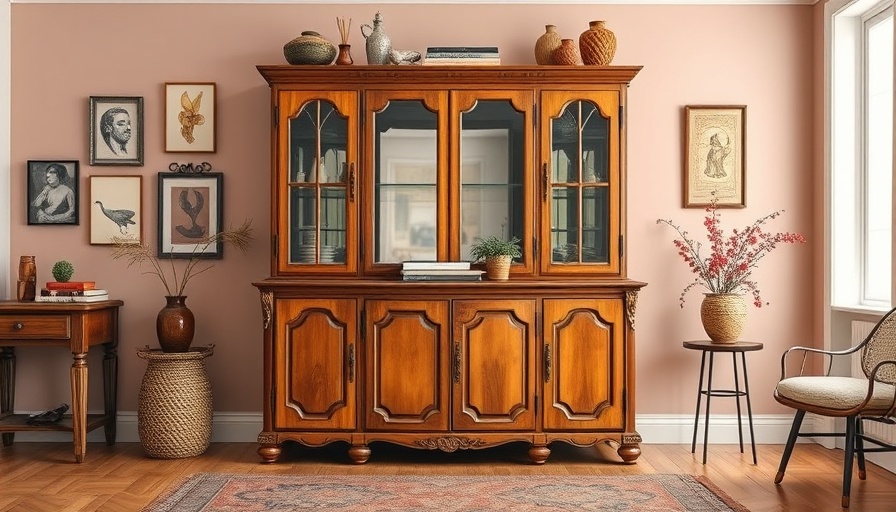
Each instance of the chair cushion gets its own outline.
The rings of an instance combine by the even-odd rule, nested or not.
[[[841,377],[833,376],[800,376],[781,380],[777,385],[775,391],[775,398],[781,397],[791,402],[805,405],[811,409],[828,409],[834,413],[851,409],[857,406],[864,400],[868,390],[869,380],[862,378]],[[876,382],[870,402],[862,411],[883,413],[892,407],[896,390],[893,385]]]

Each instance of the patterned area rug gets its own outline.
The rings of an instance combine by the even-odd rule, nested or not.
[[[682,475],[596,476],[332,476],[306,475],[281,476],[199,473],[188,478],[143,510],[147,512],[272,511],[278,512],[318,510],[335,511],[511,511],[516,512],[539,511],[727,511],[746,512],[746,508],[732,500],[705,478]]]

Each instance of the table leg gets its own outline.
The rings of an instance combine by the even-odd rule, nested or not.
[[[12,413],[14,410],[15,384],[15,373],[16,361],[14,347],[0,347],[0,414],[5,413]],[[3,446],[12,446],[14,439],[14,433],[2,433],[2,442]]]
[[[117,406],[118,363],[117,347],[113,343],[103,344],[104,351],[103,368],[104,408],[104,414],[106,417],[106,422],[104,428],[105,437],[107,445],[114,445],[116,438]]]
[[[737,359],[737,353],[732,351],[733,368],[735,387],[735,395],[738,424],[738,428],[740,451],[742,454],[744,449],[743,444],[742,417],[740,401],[741,394],[739,386],[738,368]]]
[[[758,464],[757,458],[753,425],[752,411],[751,406],[749,389],[745,356],[745,352],[741,352],[742,358],[742,367],[744,379],[746,399],[750,432],[753,460],[754,465]]]
[[[72,413],[74,448],[74,452],[77,463],[83,462],[86,451],[87,402],[88,378],[88,370],[87,366],[86,353],[74,353],[71,370]]]
[[[700,410],[703,387],[704,372],[706,357],[706,351],[702,351],[700,374],[698,386],[697,401],[695,416],[695,421],[692,440],[691,453],[693,454],[695,450]]]
[[[703,458],[703,463],[705,466],[707,459],[708,431],[709,427],[710,402],[712,391],[712,379],[713,371],[714,353],[710,351],[709,360],[709,374],[707,378],[707,383],[706,394],[707,398],[706,403],[705,424],[704,435]]]

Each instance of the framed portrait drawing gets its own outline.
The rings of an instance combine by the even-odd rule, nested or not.
[[[714,195],[719,207],[740,208],[745,207],[745,125],[746,105],[700,106],[690,105],[685,107],[685,152],[683,186],[684,195],[683,204],[684,208],[705,207],[710,204]]]
[[[159,215],[158,229],[159,239],[158,251],[160,257],[189,258],[207,258],[218,259],[223,257],[223,242],[219,241],[209,244],[208,239],[223,230],[223,173],[216,172],[189,174],[159,172],[158,178],[159,203],[158,207]]]
[[[165,83],[165,152],[181,152],[214,153],[216,149],[216,83]]]
[[[79,225],[79,162],[75,160],[28,160],[27,165],[27,225]]]
[[[113,245],[115,239],[136,243],[142,243],[142,175],[123,175],[119,176],[89,176],[90,211],[90,245]]]
[[[144,114],[142,97],[122,97],[90,96],[89,101],[89,165],[127,165],[142,166],[144,162]]]

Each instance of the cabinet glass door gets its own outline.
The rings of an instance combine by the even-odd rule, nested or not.
[[[452,127],[452,140],[458,140],[453,158],[454,176],[459,176],[457,186],[451,189],[459,191],[459,198],[450,211],[459,213],[452,217],[455,253],[463,261],[470,260],[471,247],[478,239],[494,236],[504,240],[520,239],[523,256],[514,260],[514,273],[529,272],[532,267],[531,242],[533,234],[531,230],[532,220],[529,215],[530,191],[526,187],[526,176],[530,175],[532,143],[531,116],[533,97],[530,91],[457,91],[452,94],[452,111],[456,112],[457,124]]]
[[[354,194],[354,141],[350,138],[351,126],[356,122],[340,108],[341,95],[331,99],[312,99],[304,102],[291,97],[280,106],[287,110],[286,135],[288,147],[285,178],[288,197],[286,219],[288,226],[288,245],[286,252],[286,266],[312,267],[345,269],[353,258],[348,249],[350,218],[353,209],[349,206]]]
[[[372,122],[372,166],[372,219],[363,219],[368,222],[373,256],[371,265],[394,264],[406,261],[437,260],[444,255],[446,222],[439,213],[441,204],[444,209],[444,194],[439,191],[446,171],[444,149],[440,150],[439,139],[445,137],[446,121],[442,112],[447,104],[446,94],[442,92],[412,92],[390,91],[370,94],[368,100]]]
[[[619,267],[618,242],[619,230],[616,204],[619,196],[618,163],[618,122],[614,118],[619,107],[615,94],[607,94],[610,101],[602,97],[592,98],[574,98],[559,104],[546,125],[549,133],[543,146],[544,164],[543,186],[550,231],[546,235],[549,245],[546,263],[547,270],[560,271],[566,266],[571,271],[617,272]]]

